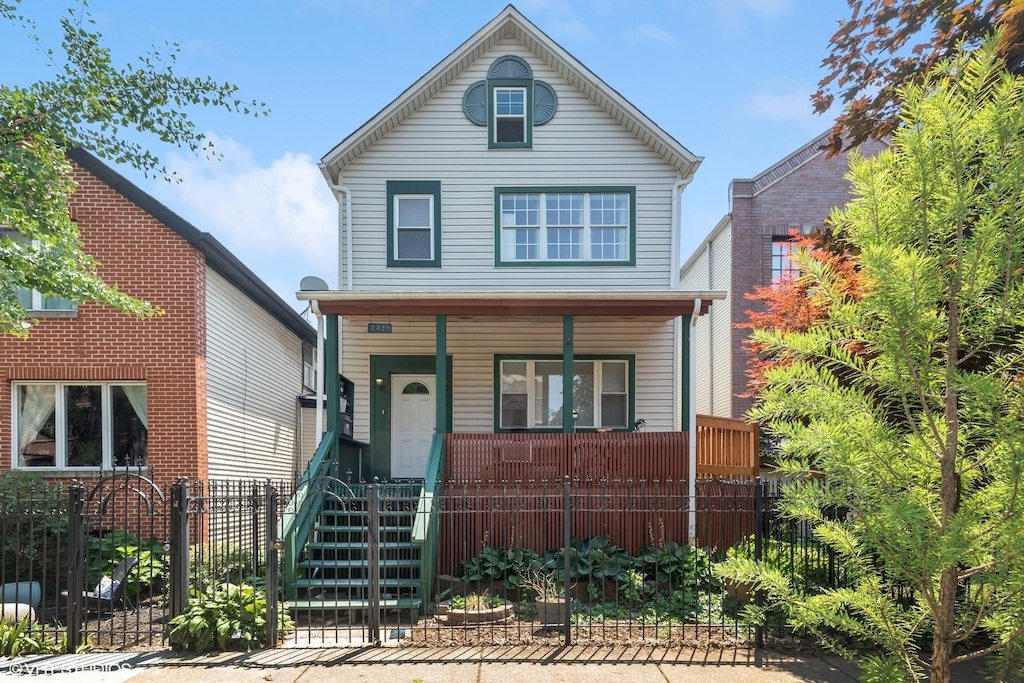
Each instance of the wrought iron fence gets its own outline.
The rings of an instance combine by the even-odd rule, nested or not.
[[[703,482],[692,499],[685,481],[448,482],[425,510],[419,483],[355,483],[332,480],[304,499],[318,519],[304,539],[295,580],[279,580],[278,515],[293,494],[293,482],[154,482],[126,473],[86,485],[26,484],[16,476],[0,477],[0,581],[3,601],[30,607],[10,607],[14,618],[31,615],[39,629],[71,651],[84,644],[106,649],[165,646],[168,620],[185,611],[190,595],[226,600],[233,586],[247,584],[267,593],[267,633],[256,641],[274,646],[284,634],[275,633],[277,597],[295,622],[289,640],[301,644],[365,645],[397,640],[410,645],[588,643],[673,644],[703,642],[759,644],[765,632],[782,631],[782,623],[757,624],[744,617],[744,606],[758,598],[741,586],[724,585],[713,572],[713,564],[732,554],[766,560],[808,590],[841,585],[845,579],[833,555],[815,541],[809,529],[777,517],[778,484]],[[438,547],[426,549],[412,532],[422,514],[437,519]],[[696,512],[696,543],[688,538],[689,513]],[[432,571],[422,572],[423,557],[434,558]]]

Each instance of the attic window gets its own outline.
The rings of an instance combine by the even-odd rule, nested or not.
[[[488,129],[488,147],[493,149],[510,148],[532,148],[532,127],[544,125],[554,117],[557,109],[557,96],[553,88],[545,82],[534,79],[530,66],[521,58],[509,55],[498,58],[489,69],[487,79],[472,84],[463,95],[463,110],[466,117],[474,124]]]

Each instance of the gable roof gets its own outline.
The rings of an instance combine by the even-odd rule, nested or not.
[[[829,142],[831,135],[830,129],[779,161],[752,179],[735,179],[752,182],[751,191],[754,196],[759,194],[812,160],[827,153],[825,148]]]
[[[207,264],[301,339],[311,344],[316,344],[316,330],[254,273],[208,232],[202,232],[87,151],[78,148],[68,150],[67,156],[161,223],[182,237],[205,256]]]
[[[320,169],[329,182],[337,180],[340,170],[412,115],[432,97],[456,78],[485,53],[506,37],[514,38],[648,147],[676,169],[684,179],[691,176],[704,158],[696,156],[523,16],[511,3],[505,9],[368,121],[346,138],[321,159]]]

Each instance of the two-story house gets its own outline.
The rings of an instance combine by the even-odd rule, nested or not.
[[[699,413],[741,419],[755,402],[749,394],[747,370],[749,353],[743,342],[751,332],[741,325],[748,319],[747,312],[759,304],[745,297],[759,287],[765,287],[799,273],[789,256],[793,231],[809,234],[820,229],[834,208],[845,204],[849,197],[848,152],[829,158],[824,148],[828,133],[814,139],[752,178],[734,179],[729,188],[729,211],[689,256],[679,272],[681,289],[712,289],[726,292],[728,297],[695,325],[695,344],[699,351],[694,370],[696,382],[696,408]],[[884,143],[868,141],[859,148],[861,155],[872,156],[884,148]]]
[[[320,167],[339,204],[339,289],[299,292],[328,323],[327,382],[340,373],[353,382],[354,394],[341,399],[352,408],[354,439],[365,444],[360,462],[347,464],[363,478],[423,479],[434,434],[495,435],[495,448],[474,462],[449,457],[447,474],[463,477],[511,476],[506,462],[523,457],[545,475],[605,476],[607,465],[581,465],[572,471],[547,462],[528,446],[502,450],[500,435],[523,445],[535,434],[594,432],[612,437],[635,428],[678,436],[655,474],[682,476],[687,454],[686,431],[694,427],[688,354],[691,318],[704,314],[722,293],[678,290],[680,198],[701,160],[526,19],[511,5],[323,157]],[[338,385],[327,392],[337,402]],[[631,463],[628,452],[615,462]]]
[[[100,261],[100,275],[124,291],[161,307],[165,314],[150,320],[137,320],[103,305],[40,297],[38,292],[23,290],[20,295],[36,321],[27,339],[0,337],[0,466],[53,478],[91,479],[111,470],[137,472],[165,483],[177,478],[291,479],[297,467],[301,420],[297,396],[312,389],[316,330],[211,235],[200,231],[92,155],[79,149],[69,153],[77,188],[68,205],[80,232],[84,251]]]

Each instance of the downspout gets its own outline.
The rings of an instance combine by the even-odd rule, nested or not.
[[[338,238],[340,243],[342,236],[343,215],[340,206],[340,195],[345,194],[344,228],[346,235],[345,241],[346,247],[345,267],[346,275],[346,290],[350,291],[354,290],[353,263],[353,246],[352,211],[351,190],[345,186],[331,182],[328,187],[334,192],[339,203],[338,218]]]
[[[689,453],[688,472],[688,493],[690,500],[688,518],[688,537],[690,547],[696,547],[697,540],[696,533],[697,526],[696,509],[697,448],[696,391],[695,371],[696,360],[695,327],[702,305],[702,299],[698,296],[694,301],[694,309],[690,319],[690,325],[687,331],[690,340],[689,347],[689,362],[691,370],[689,374],[689,386],[687,386],[689,423],[688,448]]]
[[[678,180],[672,187],[671,234],[670,238],[671,258],[671,265],[669,285],[670,290],[676,290],[679,286],[680,249],[681,231],[681,193],[692,180],[695,174],[691,173],[687,178]]]
[[[310,301],[311,310],[317,319],[316,375],[316,437],[318,446],[324,432],[323,421],[324,377],[324,319],[318,305],[318,300],[314,299]]]

